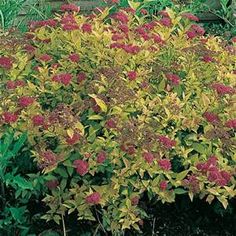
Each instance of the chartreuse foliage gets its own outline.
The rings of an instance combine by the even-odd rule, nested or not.
[[[190,21],[198,19],[190,14],[177,14],[169,9],[151,22],[147,22],[146,18],[134,16],[131,9],[122,10],[110,17],[108,8],[96,15],[85,16],[78,14],[78,8],[71,6],[64,7],[65,13],[52,20],[31,23],[31,31],[26,35],[29,44],[17,47],[0,49],[1,91],[1,129],[3,133],[9,126],[18,132],[27,133],[31,152],[51,190],[44,200],[49,209],[43,218],[59,223],[72,213],[76,213],[79,220],[85,219],[97,222],[105,230],[116,232],[131,228],[138,230],[142,220],[147,217],[144,207],[151,201],[174,202],[177,194],[188,194],[192,201],[196,196],[210,203],[217,198],[226,209],[229,198],[235,197],[235,164],[236,158],[235,145],[235,64],[236,60],[235,45],[228,43],[217,37],[203,37],[204,29]]]

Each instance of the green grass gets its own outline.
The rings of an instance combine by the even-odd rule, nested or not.
[[[26,31],[27,29],[27,23],[31,20],[40,20],[48,18],[52,15],[52,9],[50,5],[44,0],[0,0],[0,30],[5,31],[12,27],[16,27],[21,31]]]

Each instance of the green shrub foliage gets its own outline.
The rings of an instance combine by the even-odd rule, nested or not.
[[[204,37],[204,29],[195,22],[199,19],[190,13],[177,14],[169,9],[160,12],[159,16],[150,20],[147,14],[138,18],[131,7],[110,15],[108,9],[86,16],[80,15],[78,7],[67,5],[62,8],[64,13],[49,20],[31,23],[30,30],[26,35],[27,44],[12,47],[8,45],[0,49],[1,97],[0,113],[1,117],[0,124],[2,133],[9,127],[20,133],[27,132],[32,154],[40,170],[48,181],[47,185],[50,190],[44,200],[49,209],[43,218],[60,223],[61,217],[76,211],[79,220],[101,221],[105,229],[115,232],[133,227],[138,231],[142,220],[147,217],[144,206],[144,194],[146,201],[174,202],[177,194],[188,194],[192,201],[196,196],[210,203],[217,198],[226,209],[229,199],[236,195],[235,180],[236,143],[235,139],[236,117],[235,72],[236,52],[234,41],[226,42],[218,37]]]

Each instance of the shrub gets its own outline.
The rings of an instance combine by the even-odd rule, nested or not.
[[[78,220],[88,220],[102,222],[104,229],[116,232],[132,227],[137,230],[147,216],[145,209],[150,201],[174,202],[176,194],[188,194],[191,199],[198,197],[210,203],[217,198],[226,209],[229,198],[235,197],[235,64],[236,58],[235,45],[231,45],[217,37],[203,37],[204,30],[190,20],[198,20],[190,14],[178,15],[169,9],[150,22],[144,17],[136,18],[130,9],[122,10],[109,17],[109,9],[94,15],[84,16],[70,10],[47,21],[32,23],[30,32],[25,35],[29,39],[27,45],[19,46],[14,54],[2,49],[0,60],[2,100],[0,108],[2,131],[10,126],[18,132],[27,132],[32,154],[48,182],[50,193],[43,199],[50,209],[43,219],[52,220],[58,223],[74,211],[78,216]]]

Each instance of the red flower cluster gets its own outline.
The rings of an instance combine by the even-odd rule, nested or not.
[[[63,17],[60,22],[62,25],[62,29],[68,31],[78,30],[79,28],[79,27],[73,15],[69,14],[64,16]]]
[[[39,59],[44,62],[48,62],[52,60],[52,57],[51,56],[47,54],[44,54],[40,56]]]
[[[217,114],[210,112],[205,112],[203,115],[204,118],[209,122],[213,124],[215,124],[219,122],[220,120],[219,116]]]
[[[14,81],[7,81],[6,86],[7,89],[16,89],[18,87],[23,87],[25,84],[26,83],[22,80],[18,80]]]
[[[80,59],[80,57],[77,53],[73,53],[69,55],[69,59],[71,62],[78,63]]]
[[[59,182],[56,178],[56,180],[51,180],[46,182],[46,186],[51,190],[55,189],[59,184]]]
[[[82,176],[83,176],[88,173],[89,167],[89,165],[87,161],[81,160],[75,160],[74,163],[73,163],[76,169],[76,172]]]
[[[122,49],[128,53],[135,55],[136,54],[139,52],[140,52],[141,48],[138,46],[130,44],[113,43],[112,43],[110,46],[112,48],[117,48]]]
[[[118,12],[114,14],[113,14],[112,18],[124,24],[127,24],[129,20],[128,16],[123,12]]]
[[[191,29],[195,31],[199,36],[201,36],[205,34],[205,29],[202,27],[196,24],[192,24],[194,25],[191,25]]]
[[[52,80],[56,82],[64,84],[65,86],[70,84],[70,83],[72,79],[72,75],[68,73],[63,73],[53,76]]]
[[[107,120],[105,125],[106,125],[107,128],[111,129],[116,128],[116,124],[115,120],[111,118],[112,119]]]
[[[175,140],[171,140],[171,139],[165,136],[161,135],[160,137],[159,135],[159,141],[165,148],[170,149],[176,145],[176,141]]]
[[[236,129],[236,119],[232,119],[228,120],[225,124],[226,127]]]
[[[125,24],[122,24],[118,25],[119,30],[126,34],[128,34],[129,31],[129,27]]]
[[[48,166],[56,164],[58,157],[57,155],[50,150],[46,151],[41,154],[41,157],[43,162],[43,166],[46,165],[44,166]]]
[[[69,135],[66,139],[67,144],[69,145],[73,145],[77,143],[81,138],[81,137],[80,133],[76,132],[75,132],[72,137],[69,137]]]
[[[133,197],[131,199],[131,203],[133,206],[137,206],[139,202],[139,200],[140,200],[138,196]]]
[[[0,56],[0,67],[4,68],[5,69],[11,69],[13,64],[12,60],[11,59],[11,58],[4,56]]]
[[[178,75],[170,73],[168,73],[167,75],[166,73],[166,78],[174,85],[176,86],[179,85],[180,81],[180,77]]]
[[[196,36],[200,36],[204,35],[205,31],[203,27],[199,26],[200,25],[193,24],[190,29],[190,31],[189,29],[186,33],[189,39],[192,39],[196,37]]]
[[[43,116],[41,115],[36,115],[32,117],[32,121],[34,126],[39,126],[43,125],[45,120]]]
[[[80,11],[80,7],[74,4],[63,4],[60,9],[65,12],[65,11],[78,12]]]
[[[112,35],[112,40],[115,41],[121,40],[125,38],[120,34],[117,33]]]
[[[172,22],[170,18],[168,17],[164,17],[159,21],[161,25],[168,27],[170,27],[172,24]]]
[[[213,59],[215,58],[210,57],[212,56],[205,55],[202,57],[202,61],[206,62],[207,63],[216,61]]]
[[[91,33],[92,31],[92,25],[88,23],[84,23],[81,27],[82,31],[85,33]]]
[[[225,84],[218,83],[216,83],[212,85],[212,87],[215,91],[216,90],[217,93],[222,96],[228,94],[232,95],[233,93],[234,95],[235,91],[232,87],[224,85]]]
[[[106,152],[104,151],[100,151],[97,156],[97,163],[103,163],[106,159]]]
[[[168,171],[171,170],[171,166],[172,168],[170,160],[166,159],[160,159],[162,160],[158,160],[158,163],[161,169]]]
[[[182,16],[184,18],[186,18],[192,21],[197,21],[195,22],[199,21],[199,18],[196,16],[190,13],[183,13]]]
[[[132,81],[136,79],[137,77],[137,73],[134,71],[129,71],[127,74],[127,75],[130,81],[131,80]]]
[[[9,112],[3,112],[2,117],[2,118],[4,122],[9,124],[11,123],[15,123],[17,121],[18,117],[19,116],[15,113]]]
[[[155,43],[162,44],[164,42],[160,36],[161,35],[155,34],[153,34],[152,36],[152,40],[153,39]]]
[[[28,44],[24,46],[24,48],[28,53],[32,53],[37,49],[35,47],[29,44]]]
[[[148,11],[147,10],[143,8],[143,9],[140,10],[140,13],[144,15],[147,15],[148,13]]]
[[[86,79],[86,74],[83,72],[79,72],[77,76],[77,82],[80,83]]]
[[[49,20],[35,21],[31,21],[29,24],[29,26],[31,30],[35,30],[36,28],[47,27],[45,26],[52,27],[56,27],[58,22],[54,19],[47,19]]]
[[[128,153],[126,154],[133,155],[135,152],[135,146],[131,144],[123,144],[125,145],[121,145],[121,149],[122,151]]]
[[[101,200],[101,196],[100,193],[96,192],[95,192],[91,194],[86,197],[85,200],[87,204],[92,204],[94,205],[99,204],[100,200]]]
[[[23,96],[19,98],[18,102],[20,106],[24,108],[34,103],[35,99],[31,97],[27,96]]]
[[[217,157],[213,156],[211,156],[206,162],[202,162],[197,164],[197,169],[207,176],[209,181],[211,182],[215,182],[217,185],[221,186],[225,186],[229,183],[231,176],[231,175],[229,172],[225,171],[221,171],[217,166]]]
[[[162,180],[160,183],[160,188],[163,192],[164,191],[167,189],[168,185],[167,181]]]
[[[183,182],[183,186],[189,188],[191,192],[195,193],[199,192],[200,188],[199,187],[199,182],[196,176],[192,174],[190,175],[188,175],[187,179],[184,179]]]
[[[146,159],[144,160],[150,164],[154,161],[154,155],[150,152],[144,152],[143,154],[143,158]]]

